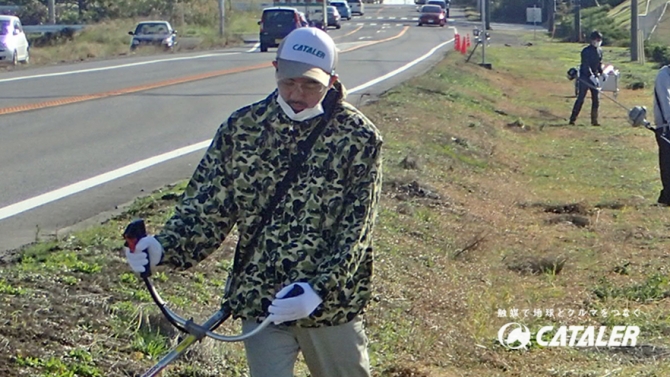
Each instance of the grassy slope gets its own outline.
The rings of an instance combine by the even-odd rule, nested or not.
[[[617,24],[625,28],[630,28],[631,9],[631,0],[627,0],[612,9],[608,12],[608,16],[615,19],[616,23]],[[649,11],[650,11],[664,4],[668,0],[638,0],[638,15],[646,14],[648,7]]]
[[[666,45],[670,45],[670,11],[666,10],[666,11],[650,39],[654,42],[661,43]]]
[[[603,100],[602,127],[565,125],[572,103],[572,83],[565,79],[565,71],[576,64],[581,45],[551,43],[538,37],[530,47],[519,44],[487,48],[487,60],[493,64],[493,72],[465,63],[462,55],[452,54],[428,73],[386,93],[381,100],[362,109],[380,128],[386,141],[384,194],[377,231],[376,296],[366,316],[375,376],[669,376],[667,336],[670,332],[666,250],[670,241],[667,236],[668,209],[651,206],[659,189],[656,148],[649,131],[627,127],[626,114],[608,100]],[[137,278],[128,272],[121,255],[119,234],[130,218],[148,217],[152,233],[167,216],[181,185],[139,200],[125,215],[94,228],[29,248],[21,259],[0,267],[0,364],[1,376],[124,376],[143,371],[164,353],[176,335],[163,324]],[[498,328],[514,319],[536,330],[542,325],[637,324],[643,329],[639,342],[657,347],[622,352],[533,347],[523,352],[508,352],[495,342]],[[181,311],[202,321],[216,306],[229,263],[230,245],[188,273],[160,273],[155,280],[166,298]],[[205,341],[172,368],[168,376],[240,376],[246,373],[241,345],[217,345]],[[623,71],[619,100],[628,104],[652,106],[649,90],[631,91],[623,89],[628,81],[652,82],[654,69],[629,63],[626,49],[605,48],[605,58]],[[562,318],[523,318],[523,310],[564,310]],[[500,318],[498,309],[519,309],[522,318]],[[602,310],[631,310],[630,317],[600,315]],[[531,273],[535,265],[558,266],[549,272]],[[578,316],[579,310],[598,310],[598,315]],[[526,70],[529,59],[537,63],[536,70]],[[588,122],[588,102],[580,121]],[[306,376],[302,362],[296,375]],[[240,330],[232,323],[223,332]]]

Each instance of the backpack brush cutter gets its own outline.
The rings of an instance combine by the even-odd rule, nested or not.
[[[625,109],[628,115],[628,120],[630,124],[634,127],[638,127],[642,126],[654,132],[656,129],[646,118],[647,110],[645,106],[636,106],[630,109],[602,91],[601,88],[597,87],[587,80],[576,78],[586,85],[591,88],[596,90],[606,98],[610,99],[613,102],[622,108]],[[569,79],[572,72],[568,71]],[[576,75],[576,72],[573,73]]]

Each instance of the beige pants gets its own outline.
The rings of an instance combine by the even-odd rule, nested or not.
[[[368,341],[364,331],[362,320],[358,317],[352,321],[343,325],[315,328],[301,328],[293,326],[276,326],[272,324],[253,337],[245,341],[245,346],[251,377],[292,377],[295,363],[301,350],[312,377],[370,377],[369,362],[367,349]],[[258,324],[252,321],[244,321],[242,325],[245,333],[254,329]]]

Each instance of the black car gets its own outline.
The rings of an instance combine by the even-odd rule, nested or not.
[[[269,47],[278,47],[280,43],[289,33],[297,28],[305,26],[306,22],[301,14],[297,9],[288,7],[271,7],[263,10],[262,18],[259,22],[260,28],[260,48],[261,52],[266,52]]]
[[[169,22],[165,21],[144,21],[137,24],[134,31],[131,31],[127,34],[133,36],[130,47],[131,51],[132,51],[143,45],[149,45],[161,47],[167,50],[172,50],[177,43],[177,31],[172,28]]]

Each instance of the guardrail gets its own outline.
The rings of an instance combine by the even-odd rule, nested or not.
[[[23,7],[22,6],[10,5],[0,5],[0,12],[16,12],[20,11]]]
[[[77,31],[84,29],[87,25],[23,25],[24,31],[29,34],[38,34],[49,33],[60,32],[66,29]]]

